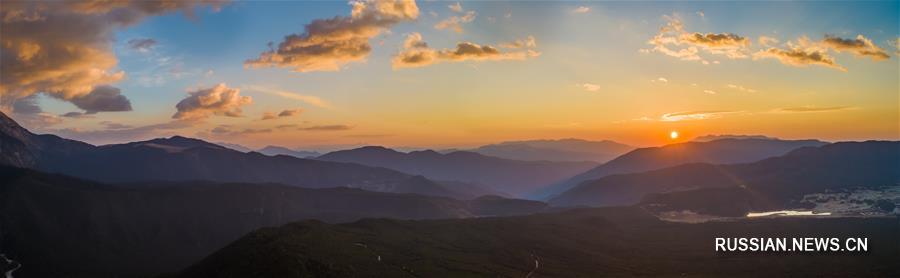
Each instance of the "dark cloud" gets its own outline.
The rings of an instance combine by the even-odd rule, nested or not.
[[[782,64],[801,67],[811,65],[817,65],[837,69],[842,71],[846,71],[846,68],[836,63],[834,59],[826,52],[819,49],[804,49],[800,47],[793,47],[788,49],[774,48],[769,48],[754,54],[754,59],[767,58],[773,58],[779,60]]]
[[[304,110],[300,109],[285,109],[287,110],[282,110],[280,113],[276,114],[272,112],[264,112],[262,118],[261,116],[261,120],[267,120],[276,119],[280,117],[289,117],[299,115]]]
[[[4,1],[0,8],[0,33],[3,39],[0,47],[0,95],[4,95],[0,105],[7,106],[18,99],[39,93],[44,93],[66,101],[89,94],[97,85],[114,83],[124,78],[125,72],[116,70],[117,60],[111,46],[115,31],[134,24],[149,16],[175,11],[191,11],[195,6],[213,1],[153,1],[98,0],[94,1]]]
[[[102,85],[94,88],[89,94],[76,97],[69,100],[71,102],[79,108],[83,109],[89,114],[93,114],[99,112],[110,112],[131,111],[132,107],[130,102],[125,96],[121,95],[121,90],[111,86]]]
[[[394,56],[392,63],[394,68],[420,67],[443,62],[482,61],[523,60],[540,56],[539,52],[529,49],[519,51],[509,52],[500,51],[498,48],[488,45],[480,45],[469,42],[462,42],[458,43],[455,49],[447,49],[439,50],[431,48],[422,40],[422,36],[418,33],[411,33],[407,37],[404,43],[404,47],[401,52]],[[531,45],[535,45],[531,37]]]
[[[132,39],[127,42],[129,48],[130,48],[137,51],[144,52],[148,51],[154,47],[157,43],[157,41],[153,39],[147,38],[140,38],[138,39]]]
[[[227,87],[225,84],[219,84],[213,87],[202,89],[190,92],[188,97],[180,101],[176,106],[177,112],[171,118],[183,120],[195,120],[204,119],[212,115],[222,115],[232,117],[239,117],[242,113],[242,107],[252,103],[252,98],[248,96],[240,96],[240,89]]]
[[[288,109],[282,111],[277,115],[280,117],[289,117],[299,115],[304,110],[300,109]]]
[[[351,16],[338,16],[328,19],[317,19],[306,25],[304,33],[288,35],[276,48],[263,52],[258,58],[247,60],[244,65],[252,68],[265,67],[286,67],[298,72],[321,71],[336,71],[346,64],[365,60],[371,51],[370,39],[384,32],[399,22],[415,20],[419,14],[419,10],[414,0],[366,0],[350,2],[352,9]]]
[[[846,39],[830,35],[826,35],[822,43],[832,49],[839,52],[848,51],[858,56],[869,57],[873,60],[877,61],[889,59],[890,57],[885,50],[877,46],[870,40],[860,34],[854,39]]]
[[[22,114],[36,114],[44,112],[37,103],[37,95],[31,95],[14,101],[12,107],[13,109],[13,113]]]

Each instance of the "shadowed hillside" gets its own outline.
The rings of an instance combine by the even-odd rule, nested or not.
[[[900,252],[900,224],[893,218],[764,219],[686,224],[663,222],[636,208],[576,209],[560,213],[501,218],[413,221],[385,220],[364,220],[350,224],[330,225],[315,221],[298,222],[277,228],[261,229],[236,241],[182,272],[181,277],[610,277],[651,276],[726,277],[807,276],[853,276],[858,277],[891,276],[900,270],[895,261]],[[869,237],[869,253],[718,253],[714,251],[715,237],[748,237],[770,236],[785,237]]]
[[[469,201],[409,194],[380,193],[346,188],[310,189],[284,185],[198,182],[161,182],[121,185],[106,185],[59,175],[45,174],[29,170],[0,165],[0,250],[25,266],[17,272],[16,277],[107,277],[140,276],[176,270],[197,260],[254,229],[306,219],[315,219],[328,222],[344,222],[367,218],[419,219],[514,215],[542,211],[546,205],[540,202],[487,197]]]

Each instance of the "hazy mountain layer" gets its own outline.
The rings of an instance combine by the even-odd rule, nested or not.
[[[806,147],[795,150],[783,156],[765,159],[754,163],[727,165],[699,164],[688,164],[640,173],[615,175],[585,182],[551,200],[551,204],[557,206],[607,206],[635,204],[648,194],[708,188],[744,188],[747,194],[735,194],[746,199],[736,203],[748,209],[753,207],[758,209],[784,207],[790,200],[797,200],[805,194],[858,187],[880,187],[900,184],[900,142],[878,141],[862,142],[843,142],[817,147]],[[756,205],[749,205],[750,199]]]
[[[326,161],[349,162],[372,166],[383,167],[407,173],[422,175],[431,179],[457,181],[480,184],[490,189],[516,195],[531,191],[542,185],[560,180],[595,166],[593,162],[560,162],[538,161],[521,161],[498,158],[471,152],[460,151],[444,154],[433,151],[417,151],[405,153],[382,147],[364,147],[357,149],[333,152],[321,156],[317,159]]]
[[[497,144],[485,145],[471,151],[486,155],[515,160],[536,161],[591,161],[601,163],[605,162],[634,149],[634,147],[608,140],[600,141],[590,141],[578,139],[563,139],[559,140],[534,140],[502,142]]]
[[[585,181],[604,177],[610,175],[642,172],[689,163],[700,163],[723,164],[754,162],[765,158],[782,155],[797,148],[809,146],[820,146],[828,143],[815,140],[742,139],[723,139],[707,142],[690,142],[667,145],[660,147],[640,148],[627,153],[608,162],[561,182],[549,185],[530,193],[528,197],[536,199],[548,199],[574,187]]]

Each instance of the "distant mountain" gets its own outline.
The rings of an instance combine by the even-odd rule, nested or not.
[[[0,241],[1,251],[25,266],[14,274],[18,277],[149,277],[162,272],[173,272],[194,262],[243,235],[261,227],[274,226],[305,219],[316,219],[332,223],[352,221],[364,218],[425,219],[442,218],[460,218],[525,214],[542,211],[547,205],[541,202],[506,199],[490,196],[468,201],[411,194],[384,193],[345,188],[312,189],[274,184],[219,183],[207,182],[148,182],[137,184],[111,185],[7,166],[0,166]]]
[[[368,219],[352,223],[335,225],[312,221],[297,222],[277,228],[260,229],[239,239],[181,272],[178,277],[781,277],[786,275],[801,277],[894,277],[900,270],[896,260],[900,253],[897,247],[897,220],[892,218],[837,218],[733,220],[691,224],[663,222],[638,208],[571,209],[563,212],[501,218],[406,221],[383,219]],[[778,254],[751,252],[715,252],[713,244],[716,238],[801,237],[828,237],[845,238],[868,237],[868,251],[859,254],[844,252],[819,252],[815,254]]]
[[[783,156],[770,158],[751,163],[727,165],[699,164],[688,164],[640,173],[613,175],[585,182],[550,200],[550,204],[556,206],[610,206],[635,204],[647,195],[654,193],[665,193],[717,188],[731,188],[735,190],[713,190],[697,191],[710,197],[713,191],[722,194],[717,198],[702,198],[711,202],[730,200],[732,205],[743,207],[737,214],[753,209],[764,210],[782,208],[806,194],[860,187],[900,186],[900,142],[876,141],[861,142],[843,142],[817,147],[806,147],[795,150]],[[740,191],[747,194],[733,194]]]
[[[512,141],[482,146],[471,151],[486,155],[515,160],[536,161],[591,161],[600,163],[605,162],[634,149],[634,147],[608,140],[600,141],[590,141],[578,139],[561,139],[559,140],[542,140]]]
[[[387,192],[421,194],[459,198],[472,198],[478,196],[467,192],[459,191],[441,184],[393,170],[347,163],[341,163],[282,156],[267,156],[256,152],[245,153],[200,140],[178,136],[121,144],[96,146],[51,135],[35,135],[21,127],[5,115],[0,112],[0,149],[0,163],[105,182],[182,181],[205,180],[209,181],[255,183],[278,183],[313,188],[348,187]]]
[[[260,153],[271,156],[281,155],[285,155],[300,158],[313,158],[321,155],[320,153],[313,151],[306,151],[292,150],[284,147],[274,146],[268,146],[258,150]]]
[[[253,151],[252,149],[242,145],[223,142],[218,142],[214,144],[216,144],[233,150],[234,150],[242,152],[249,152]]]
[[[751,162],[774,156],[779,156],[798,148],[810,146],[821,146],[828,143],[815,140],[742,139],[721,139],[708,142],[688,142],[662,146],[636,149],[588,171],[577,175],[562,182],[552,184],[528,194],[529,198],[545,200],[572,188],[585,181],[604,177],[609,175],[641,172],[690,163],[730,164]]]
[[[696,137],[691,141],[698,142],[706,142],[724,139],[749,139],[772,140],[780,140],[777,138],[769,137],[762,135],[739,135],[724,134],[720,135],[707,135]]]
[[[328,153],[317,158],[324,161],[347,162],[379,167],[383,167],[409,173],[421,175],[434,180],[446,180],[480,184],[490,189],[516,195],[531,191],[542,185],[555,182],[595,166],[595,163],[587,162],[520,161],[487,156],[477,153],[460,151],[443,154],[430,150],[405,153],[382,147],[371,146],[355,149]]]

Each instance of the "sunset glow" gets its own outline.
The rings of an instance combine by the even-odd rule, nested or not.
[[[65,7],[49,7],[93,23],[90,30],[68,31],[69,25],[54,21],[13,21],[3,25],[4,44],[4,71],[14,68],[22,74],[4,76],[0,109],[12,114],[31,130],[102,144],[180,135],[250,146],[280,145],[308,149],[336,149],[348,146],[375,145],[430,148],[468,147],[506,140],[576,138],[627,142],[640,147],[667,143],[672,139],[658,136],[658,131],[678,129],[683,134],[764,134],[786,139],[817,138],[828,140],[900,139],[898,116],[898,2],[795,2],[719,4],[710,2],[662,3],[597,2],[576,4],[564,2],[464,2],[448,6],[449,2],[403,1],[390,9],[369,2],[276,2],[264,1],[192,6],[141,15],[120,25],[98,13],[79,13]],[[315,23],[333,17],[355,23],[330,31]],[[57,50],[67,53],[67,59],[48,60]],[[387,19],[378,21],[363,21],[368,15]],[[336,35],[344,29],[352,38]],[[736,9],[746,16],[731,16]],[[99,34],[81,37],[75,33]]]

